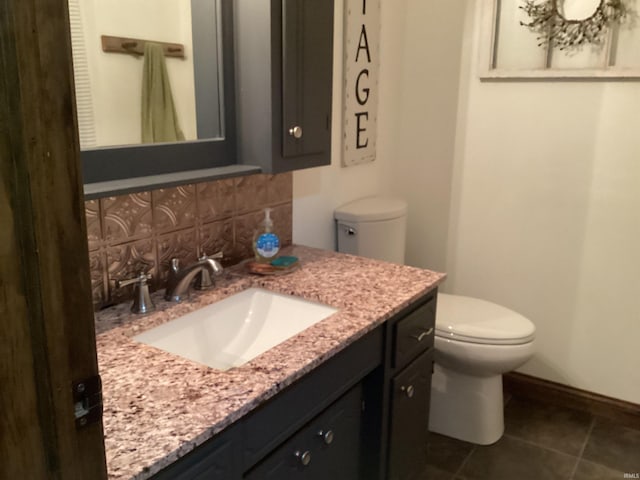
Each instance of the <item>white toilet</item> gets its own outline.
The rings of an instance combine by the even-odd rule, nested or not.
[[[403,264],[405,259],[405,248],[407,205],[404,200],[381,197],[368,197],[343,205],[335,210],[334,217],[336,221],[337,249],[341,252]]]
[[[432,384],[429,429],[434,432],[480,445],[489,445],[499,440],[504,431],[502,374],[515,369],[522,365],[532,356],[535,327],[528,319],[517,313],[499,305],[475,298],[439,293],[437,302],[435,342],[435,363]]]
[[[523,316],[497,304],[474,298],[438,293],[435,340],[435,362],[431,397],[429,429],[440,434],[483,445],[494,443],[502,436],[504,429],[502,374],[519,367],[532,357],[535,325]],[[335,212],[338,251],[404,264],[407,204],[403,200],[390,198],[370,197],[353,201],[338,208]]]

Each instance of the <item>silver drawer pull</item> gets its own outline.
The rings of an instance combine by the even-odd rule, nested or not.
[[[400,388],[401,391],[405,393],[408,398],[412,398],[414,396],[415,392],[413,385],[409,385],[408,387],[402,386]]]
[[[306,466],[310,464],[311,460],[311,452],[309,451],[302,452],[298,451],[297,450],[294,454],[298,459],[302,466]]]
[[[410,336],[415,339],[419,342],[421,342],[425,337],[430,336],[433,332],[434,331],[433,327],[432,327],[425,331],[422,331],[419,335],[415,334]]]
[[[334,432],[331,430],[323,431],[325,430],[320,430],[317,435],[322,438],[325,444],[329,445],[333,442],[334,438]]]

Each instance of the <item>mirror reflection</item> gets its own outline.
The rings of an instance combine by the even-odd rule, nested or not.
[[[602,0],[558,0],[558,11],[564,18],[570,21],[582,21],[592,16],[596,11],[602,2]]]
[[[218,25],[220,14],[216,0],[69,0],[76,94],[81,150],[103,147],[141,144],[143,136],[143,123],[148,124],[150,118],[157,123],[172,123],[165,112],[175,111],[175,118],[185,140],[212,139],[224,139],[222,89],[221,44]],[[144,56],[145,42],[177,44],[182,47],[183,55],[160,54],[161,59],[149,64],[150,55]],[[122,40],[120,49],[105,48],[103,35]],[[150,140],[144,143],[167,141],[161,138]],[[147,62],[147,78],[142,77]]]

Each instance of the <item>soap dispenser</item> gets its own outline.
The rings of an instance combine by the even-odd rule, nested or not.
[[[257,228],[253,238],[253,247],[255,255],[255,260],[258,262],[269,262],[275,258],[280,248],[280,241],[278,236],[273,231],[273,222],[270,215],[271,215],[272,208],[265,208],[264,211],[265,216],[259,227]]]

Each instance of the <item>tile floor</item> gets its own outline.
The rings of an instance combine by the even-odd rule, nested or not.
[[[621,480],[627,478],[640,478],[640,430],[636,430],[587,413],[512,397],[505,404],[505,435],[496,443],[489,446],[478,446],[432,433],[427,448],[429,464],[421,480]]]

